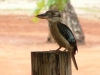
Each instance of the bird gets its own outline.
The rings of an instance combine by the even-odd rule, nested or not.
[[[50,10],[46,11],[46,12],[42,14],[37,14],[39,15],[35,16],[41,19],[46,19],[48,21],[49,25],[49,29],[52,36],[59,46],[60,47],[56,49],[59,50],[62,48],[66,48],[65,49],[64,51],[68,50],[71,54],[71,57],[73,61],[74,65],[76,69],[77,70],[78,70],[78,66],[75,58],[76,51],[78,51],[77,43],[72,31],[71,30],[67,25],[63,24],[61,19],[61,15],[60,11],[56,10]]]

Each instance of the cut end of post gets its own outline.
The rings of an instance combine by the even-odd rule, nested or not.
[[[51,74],[56,75],[71,75],[72,74],[71,71],[72,73],[71,68],[71,57],[69,52],[59,51],[52,50],[54,51],[49,50],[51,51],[47,51],[35,52],[31,52],[31,61],[32,71],[32,75],[53,75]]]

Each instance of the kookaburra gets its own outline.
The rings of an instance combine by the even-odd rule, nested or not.
[[[60,47],[56,50],[62,49],[60,48],[64,47],[66,51],[67,49],[70,53],[71,51],[71,57],[75,66],[75,67],[78,71],[78,67],[76,62],[75,55],[76,51],[78,51],[77,46],[76,40],[72,32],[69,27],[61,22],[61,15],[59,11],[55,10],[50,10],[46,12],[47,13],[37,15],[36,17],[43,19],[47,19],[49,23],[49,25],[50,31],[53,37],[59,46]]]

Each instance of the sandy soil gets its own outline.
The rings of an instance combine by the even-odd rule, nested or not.
[[[56,44],[52,43],[46,43],[47,38],[49,30],[48,32],[48,30],[47,21],[43,20],[39,20],[41,21],[37,23],[33,23],[31,19],[32,19],[32,17],[24,16],[25,15],[18,16],[8,15],[10,16],[5,15],[7,16],[0,15],[0,75],[31,75],[31,58],[30,53],[33,51],[50,50],[56,49],[58,47]],[[73,75],[100,75],[100,71],[99,73],[100,67],[100,21],[96,19],[90,19],[84,18],[80,16],[79,19],[80,22],[82,26],[83,30],[85,34],[86,44],[81,46],[78,46],[79,50],[79,51],[76,55],[77,62],[79,67],[79,69],[77,72],[74,67],[72,65]]]

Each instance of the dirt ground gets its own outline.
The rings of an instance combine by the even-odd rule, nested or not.
[[[32,21],[32,17],[21,15],[22,16],[5,15],[7,16],[1,15],[0,16],[0,75],[31,75],[31,57],[30,53],[33,51],[49,50],[53,50],[57,48],[58,47],[56,44],[52,43],[46,43],[47,38],[49,30],[48,32],[47,20],[39,20],[41,21],[37,23],[33,23]],[[100,75],[100,39],[100,20],[98,19],[85,18],[80,16],[79,15],[79,20],[85,34],[85,35],[86,44],[84,45],[78,46],[79,50],[77,54],[76,53],[76,58],[79,68],[79,69],[77,72],[75,69],[73,65],[72,64],[72,69],[73,75]]]

